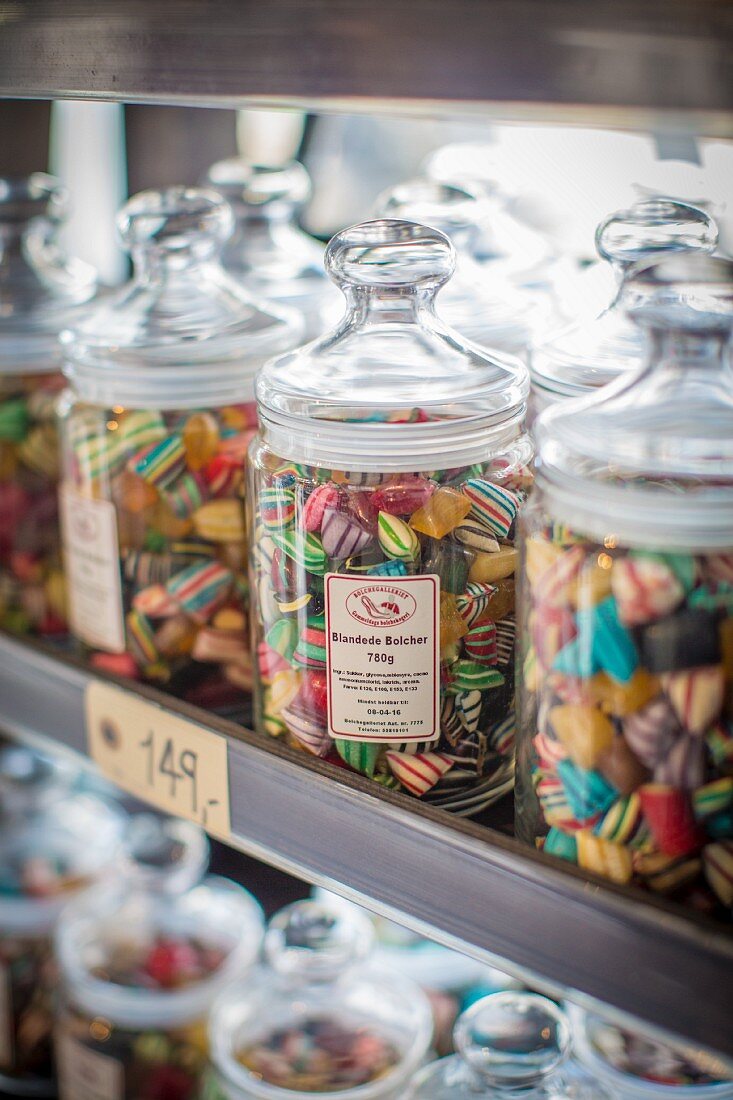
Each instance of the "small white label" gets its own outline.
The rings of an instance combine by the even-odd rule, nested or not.
[[[432,575],[400,578],[395,583],[386,579],[330,574],[325,578],[327,651],[329,694],[329,731],[332,737],[359,741],[429,741],[439,738],[439,578]]]
[[[121,587],[119,551],[115,506],[110,502],[83,497],[67,484],[60,489],[60,509],[68,590],[70,624],[74,634],[88,645],[114,653],[124,652],[125,642]]]
[[[124,1100],[124,1067],[121,1062],[108,1056],[91,1050],[64,1032],[56,1035],[56,1052],[60,1100]]]
[[[13,1017],[12,1006],[10,976],[9,969],[0,963],[0,1067],[8,1069],[13,1065],[14,1051]]]

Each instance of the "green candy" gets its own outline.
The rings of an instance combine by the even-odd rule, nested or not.
[[[320,538],[311,533],[304,533],[289,529],[282,531],[271,531],[270,536],[276,547],[303,569],[312,574],[322,575],[327,571],[328,559]]]
[[[268,645],[291,664],[298,640],[298,626],[295,619],[281,619],[270,628],[266,635],[266,641]]]
[[[337,751],[343,760],[356,771],[373,779],[376,766],[384,747],[381,743],[367,742],[359,742],[343,739],[335,739],[334,743]]]
[[[729,615],[733,615],[733,584],[721,581],[714,590],[706,586],[702,586],[689,595],[688,606],[714,612],[722,611]]]
[[[573,863],[577,863],[577,842],[574,836],[563,832],[559,829],[555,827],[551,827],[545,839],[543,850],[546,853]]]
[[[419,552],[419,544],[416,534],[404,521],[386,512],[380,512],[378,519],[378,541],[387,558],[411,562],[415,560]]]
[[[156,530],[148,529],[145,534],[143,549],[155,553],[161,553],[166,549],[168,542],[167,537]]]
[[[21,442],[25,437],[29,427],[30,419],[26,399],[22,397],[8,399],[0,404],[0,441],[14,443]]]
[[[450,691],[454,694],[460,691],[469,691],[473,690],[484,691],[502,686],[505,681],[505,677],[495,669],[471,660],[462,659],[453,663],[451,667],[451,678]]]

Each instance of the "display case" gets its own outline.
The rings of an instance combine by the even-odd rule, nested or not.
[[[106,775],[151,804],[197,820],[233,848],[337,892],[431,937],[535,983],[549,993],[643,1021],[645,1029],[683,1038],[698,1047],[733,1057],[733,1007],[730,996],[733,950],[730,923],[560,862],[514,840],[511,795],[490,807],[475,821],[464,820],[252,731],[248,708],[223,718],[148,686],[116,680],[101,669],[89,669],[60,645],[0,635],[0,725],[30,741],[45,739],[101,762]],[[733,134],[733,14],[714,0],[684,0],[585,4],[578,0],[499,2],[424,0],[399,8],[380,0],[367,7],[349,0],[276,0],[264,6],[223,2],[127,3],[47,0],[38,5],[16,4],[4,14],[0,44],[0,95],[36,99],[76,98],[232,107],[294,106],[313,111],[567,122],[723,138]],[[181,775],[172,798],[150,769],[160,739],[202,764],[195,780]],[[144,757],[104,763],[112,734],[99,716],[114,712],[123,741],[127,722],[150,731]]]

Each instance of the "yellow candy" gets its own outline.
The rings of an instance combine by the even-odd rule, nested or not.
[[[234,499],[223,499],[211,501],[197,509],[193,515],[193,524],[197,534],[201,537],[216,542],[239,542],[244,540],[245,532],[243,510],[241,502]]]
[[[136,514],[153,505],[158,498],[157,490],[147,482],[130,471],[123,471],[115,480],[113,484],[113,497],[119,508],[131,513]]]
[[[440,597],[440,637],[441,651],[452,645],[468,633],[469,627],[456,608],[456,599],[455,595],[443,592]]]
[[[57,433],[54,424],[43,424],[32,429],[18,448],[18,457],[28,468],[41,475],[52,480],[57,480],[59,473],[59,449]]]
[[[655,892],[662,894],[673,893],[697,878],[702,868],[702,863],[698,856],[692,855],[685,858],[660,852],[642,852],[635,856],[635,870],[644,880],[647,887]]]
[[[530,585],[534,587],[541,577],[549,568],[563,553],[562,547],[548,541],[540,536],[531,536],[526,540],[525,551],[525,568]]]
[[[65,577],[62,571],[57,569],[52,569],[47,576],[44,586],[45,596],[49,609],[58,617],[65,620],[67,616],[67,589]]]
[[[628,682],[621,683],[613,679],[603,672],[597,673],[586,684],[590,698],[605,713],[621,717],[625,717],[642,708],[660,693],[661,689],[660,681],[644,669],[638,668]]]
[[[188,418],[183,429],[183,444],[188,468],[193,471],[197,471],[203,468],[216,454],[219,448],[220,436],[217,422],[213,415],[207,412],[193,414]],[[234,412],[238,410],[228,410]]]
[[[497,622],[504,618],[515,609],[515,583],[513,578],[498,581],[495,591],[491,595],[481,616],[482,620],[487,618]]]
[[[441,539],[451,532],[468,514],[471,508],[471,504],[467,497],[458,491],[449,487],[441,487],[435,491],[426,504],[413,513],[410,519],[410,526],[416,531],[436,539]]]
[[[244,631],[247,623],[246,617],[242,612],[235,608],[223,608],[216,613],[213,619],[212,624],[214,628],[229,631]]]
[[[722,655],[722,662],[724,669],[726,681],[730,682],[733,681],[733,618],[730,617],[723,620],[720,626],[720,635]]]
[[[252,417],[244,410],[240,407],[232,406],[221,408],[220,413],[221,421],[227,428],[231,428],[237,430],[242,430],[253,427],[254,423]]]
[[[531,693],[535,693],[539,690],[542,674],[534,647],[529,645],[523,664],[523,680],[526,690]]]
[[[156,648],[163,656],[170,657],[189,655],[192,650],[197,635],[198,629],[185,614],[179,614],[166,619],[155,633],[154,638]]]
[[[596,605],[608,597],[611,593],[611,569],[600,565],[596,559],[591,564],[584,566],[570,592],[570,602],[576,609],[587,609]],[[603,559],[608,561],[608,567],[612,563],[608,555],[602,555]]]
[[[174,539],[182,538],[191,533],[193,526],[192,520],[188,518],[179,518],[162,499],[159,499],[151,509],[149,522],[151,527],[166,537]]]
[[[17,458],[14,445],[3,441],[0,445],[0,480],[10,479],[14,475],[17,465]]]
[[[269,692],[269,712],[275,715],[279,715],[281,711],[289,705],[298,693],[300,686],[300,675],[295,669],[284,669],[274,675]]]
[[[577,704],[563,704],[551,708],[549,715],[550,725],[574,762],[580,767],[586,770],[593,769],[599,756],[611,746],[614,738],[614,727],[611,721],[596,708]]]
[[[515,572],[517,561],[517,550],[512,547],[504,547],[497,552],[491,554],[483,553],[477,554],[469,573],[469,582],[493,583],[510,576]]]
[[[591,830],[581,830],[576,833],[578,860],[578,864],[585,869],[594,872],[619,884],[629,883],[633,874],[632,854],[628,848],[594,835]]]

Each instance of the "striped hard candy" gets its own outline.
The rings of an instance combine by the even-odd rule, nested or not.
[[[518,496],[509,489],[480,478],[470,478],[463,484],[462,491],[469,501],[471,506],[470,515],[485,525],[494,534],[500,538],[506,538],[515,519],[520,501]]]
[[[285,708],[289,707],[298,694],[300,687],[300,675],[295,669],[287,668],[275,673],[271,680],[269,696],[269,712],[275,715],[280,715]]]
[[[680,605],[685,595],[682,585],[670,567],[662,558],[630,554],[615,561],[611,571],[611,589],[617,605],[619,618],[626,626],[636,626],[645,624],[668,615]]]
[[[334,739],[334,745],[340,757],[354,770],[371,778],[373,777],[380,757],[384,751],[384,744],[372,742],[360,742],[342,739]]]
[[[463,728],[469,732],[476,730],[479,724],[482,706],[482,692],[479,690],[459,691],[455,696],[455,709]]]
[[[667,784],[676,788],[691,791],[702,785],[705,775],[705,747],[702,738],[682,735],[672,746],[666,755],[655,767],[653,778],[656,783]]]
[[[305,532],[299,532],[293,529],[287,529],[283,531],[271,531],[272,542],[299,566],[306,571],[316,575],[323,575],[327,570],[328,558],[320,538],[312,533]]]
[[[650,844],[650,833],[643,816],[640,798],[636,791],[620,799],[613,804],[595,826],[594,831],[597,835],[620,844],[625,844],[638,849],[642,849]]]
[[[457,610],[463,619],[471,626],[483,616],[487,609],[491,598],[497,590],[496,586],[487,583],[469,582],[464,593],[457,595],[455,605]]]
[[[556,608],[570,605],[577,581],[586,559],[586,555],[583,547],[575,546],[565,551],[551,562],[534,586],[534,596],[536,603],[549,607]]]
[[[490,727],[487,736],[488,744],[491,749],[502,756],[510,756],[514,753],[516,730],[516,714],[512,711],[501,720]]]
[[[181,436],[176,434],[168,437],[147,447],[133,456],[127,465],[130,471],[157,488],[164,488],[176,480],[185,469],[185,452]]]
[[[321,526],[321,537],[323,548],[328,557],[339,561],[361,553],[373,541],[370,533],[346,514],[335,508],[327,507],[324,511]]]
[[[703,865],[705,876],[709,884],[721,902],[727,907],[733,906],[733,841],[729,840],[706,845],[703,851]]]
[[[294,660],[296,664],[310,668],[325,668],[327,660],[325,622],[322,616],[313,616],[308,618],[306,626],[302,631],[294,652]]]
[[[392,773],[409,792],[420,797],[433,787],[453,766],[454,760],[445,753],[431,752],[419,754],[410,754],[388,751],[385,757]]]
[[[261,491],[259,499],[259,507],[261,520],[265,529],[269,531],[279,531],[290,527],[294,524],[296,509],[296,501],[295,494],[291,489],[279,488],[266,488]]]
[[[497,631],[496,624],[491,621],[487,621],[473,626],[464,638],[464,646],[467,656],[481,664],[496,665],[498,660],[497,641]]]
[[[307,712],[291,706],[285,708],[280,712],[280,716],[287,726],[289,733],[304,747],[313,754],[319,757],[326,756],[332,745],[332,740],[322,723]]]
[[[463,729],[463,722],[457,711],[456,697],[444,693],[441,703],[440,726],[442,735],[448,743],[452,745],[456,743]]]
[[[662,761],[682,732],[679,720],[669,700],[661,695],[639,711],[628,716],[622,723],[623,735],[635,754],[647,767],[652,768]]]
[[[383,511],[379,514],[378,525],[378,537],[380,546],[387,557],[411,563],[417,556],[419,552],[419,542],[413,530],[404,521]]]
[[[226,600],[233,582],[233,573],[216,561],[207,561],[201,563],[197,562],[173,576],[167,583],[168,592],[183,610],[198,622],[206,623],[216,609]]]
[[[497,664],[500,669],[512,663],[514,656],[514,649],[516,634],[516,623],[514,615],[509,615],[495,623],[497,655]]]
[[[302,526],[306,532],[316,533],[320,531],[326,508],[337,508],[339,499],[339,490],[334,484],[326,483],[317,487],[310,493],[302,504],[301,513]]]
[[[467,518],[460,523],[453,531],[453,536],[458,542],[472,550],[483,553],[490,553],[499,552],[500,544],[481,522],[475,519]]]
[[[725,677],[722,665],[706,666],[662,674],[662,685],[683,727],[693,734],[702,735],[719,716],[722,708],[725,692]]]

